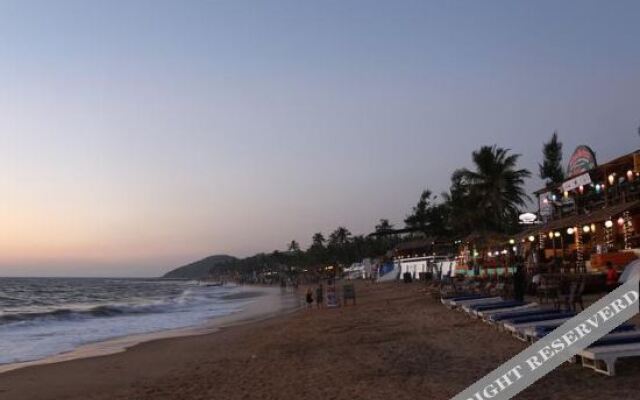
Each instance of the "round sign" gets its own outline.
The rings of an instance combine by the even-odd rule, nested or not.
[[[534,223],[537,219],[537,218],[536,214],[532,213],[522,213],[524,214],[520,214],[519,219],[521,222],[522,223],[526,224],[530,224]]]

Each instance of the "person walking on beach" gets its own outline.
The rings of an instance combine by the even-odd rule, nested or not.
[[[322,283],[320,283],[318,287],[316,289],[316,302],[317,308],[321,308],[323,305],[324,296],[324,292]]]
[[[306,298],[307,308],[312,308],[313,301],[314,301],[313,297],[313,293],[311,288],[308,288],[306,294]]]

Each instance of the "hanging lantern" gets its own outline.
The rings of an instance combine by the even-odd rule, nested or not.
[[[632,170],[628,170],[627,173],[627,177],[629,181],[633,180],[633,172]]]
[[[592,223],[590,226],[591,233],[592,232],[594,232],[595,234],[596,230],[596,225]]]
[[[590,227],[587,225],[586,224],[583,228],[583,232],[588,233],[590,232]]]
[[[554,237],[556,237],[556,238],[561,236],[560,232],[558,231],[554,233]]]
[[[570,227],[570,228],[567,229],[567,234],[569,235],[573,235],[574,233],[574,229]]]
[[[613,226],[613,221],[609,220],[606,220],[604,224],[606,228],[612,228]]]
[[[615,180],[615,173],[613,173],[608,176],[608,180],[610,185],[613,185]]]
[[[625,218],[621,217],[617,220],[617,222],[619,226],[623,226],[624,224],[624,219]]]
[[[534,242],[535,241],[535,237],[532,235],[528,237],[528,239],[530,242]]]

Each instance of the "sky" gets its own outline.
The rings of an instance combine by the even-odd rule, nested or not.
[[[564,145],[565,162],[577,144],[591,145],[600,163],[639,148],[640,102],[640,2],[634,1],[276,1],[5,1],[0,4],[0,276],[157,276],[176,266],[213,254],[244,256],[281,249],[293,238],[307,246],[314,231],[328,234],[341,224],[356,234],[368,234],[381,217],[400,226],[425,187],[438,194],[448,188],[451,171],[471,164],[470,152],[484,145],[497,144],[522,155],[521,166],[536,173],[543,143],[557,130]],[[541,187],[534,177],[527,182],[529,192]]]

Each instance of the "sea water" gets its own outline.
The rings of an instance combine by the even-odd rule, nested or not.
[[[34,278],[0,278],[0,364],[31,361],[70,351],[82,345],[120,337],[202,325],[210,319],[227,315],[241,310],[253,300],[233,295],[240,290],[235,286],[202,286],[198,282],[154,279]]]

